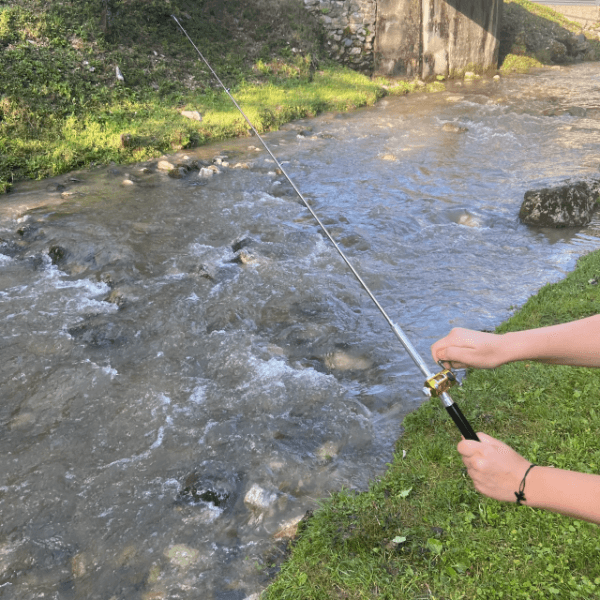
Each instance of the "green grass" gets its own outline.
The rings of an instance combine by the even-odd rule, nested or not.
[[[294,543],[291,556],[262,599],[447,599],[591,599],[600,597],[600,540],[598,526],[532,508],[496,502],[476,493],[456,450],[459,433],[437,401],[428,402],[404,420],[404,433],[398,442],[396,454],[386,473],[364,493],[340,492],[332,495],[304,525]],[[476,429],[508,442],[532,462],[585,472],[600,473],[600,447],[597,440],[600,427],[600,370],[521,362],[490,371],[471,371],[463,387],[452,394]],[[562,282],[546,286],[497,331],[502,332],[538,327],[588,316],[600,312],[600,289],[591,283],[600,272],[600,251],[581,258],[575,271]]]
[[[26,179],[40,179],[98,163],[139,161],[217,140],[248,134],[249,128],[170,16],[175,14],[260,132],[278,128],[281,124],[324,111],[344,111],[374,103],[384,95],[439,89],[444,86],[420,88],[415,81],[395,85],[383,79],[375,80],[326,60],[322,28],[297,0],[281,0],[279,11],[267,10],[262,4],[253,2],[209,0],[108,0],[112,12],[105,18],[102,0],[82,0],[62,3],[39,0],[17,0],[9,5],[0,3],[0,193],[9,190],[13,182]],[[197,110],[204,116],[201,123],[180,116],[183,109]],[[123,72],[125,82],[116,80],[116,66]],[[122,144],[123,134],[131,141]]]
[[[548,30],[554,27],[559,27],[570,32],[580,34],[581,26],[557,12],[551,7],[537,4],[528,0],[505,0],[504,4],[503,25],[501,33],[500,56],[500,63],[499,68],[502,73],[526,73],[535,68],[539,68],[545,65],[553,64],[550,58],[550,50],[546,48],[541,48],[535,51],[529,50],[526,43],[534,36],[543,36],[548,37]],[[586,33],[591,49],[589,59],[594,60],[600,60],[600,40]]]
[[[415,81],[390,81],[383,78],[372,79],[328,61],[323,29],[298,0],[280,0],[277,11],[253,0],[83,0],[63,2],[44,0],[0,0],[0,193],[8,191],[13,183],[25,179],[41,179],[91,165],[110,162],[127,163],[143,160],[217,140],[248,134],[247,126],[170,16],[176,15],[226,85],[242,105],[260,132],[276,129],[285,122],[325,111],[343,111],[372,104],[384,95],[444,90],[440,81],[424,86]],[[540,28],[553,20],[575,32],[577,27],[552,11],[523,0],[507,1],[505,13],[519,9],[525,28]],[[544,64],[544,57],[529,56],[522,45],[510,37],[504,41],[503,72],[522,71]],[[203,116],[202,122],[190,121],[179,114],[183,109],[198,110]],[[124,73],[125,82],[116,80],[116,66]]]

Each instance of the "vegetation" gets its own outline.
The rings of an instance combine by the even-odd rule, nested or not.
[[[504,0],[503,22],[500,39],[500,71],[506,73],[525,73],[534,68],[539,68],[545,65],[552,64],[551,53],[549,47],[554,33],[580,33],[581,29],[580,25],[568,19],[551,7],[537,4],[528,0]],[[600,41],[595,37],[588,34],[587,38],[591,46],[591,51],[588,58],[592,60],[600,60]]]
[[[16,0],[6,5],[0,2],[0,192],[7,191],[14,180],[39,179],[96,163],[140,161],[180,149],[248,133],[248,127],[170,16],[175,14],[218,74],[238,99],[259,131],[274,129],[286,122],[327,110],[347,110],[372,103],[385,94],[423,90],[414,81],[392,86],[390,81],[372,79],[326,60],[321,27],[296,0],[277,2],[277,10],[258,0],[247,2],[240,0],[85,0],[58,2],[43,0]],[[181,110],[196,110],[204,117],[200,123],[181,116]],[[124,79],[117,78],[117,67]]]
[[[440,81],[423,86],[415,81],[392,82],[379,78],[374,80],[328,61],[325,50],[324,35],[320,25],[297,0],[281,0],[274,5],[264,0],[71,0],[56,3],[47,0],[0,0],[0,193],[7,191],[15,180],[39,179],[97,163],[142,161],[165,153],[248,133],[248,127],[170,16],[176,15],[225,84],[230,87],[260,132],[276,128],[287,121],[329,110],[345,110],[371,104],[384,95],[444,89]],[[504,42],[504,71],[522,71],[546,62],[509,36]],[[524,0],[507,0],[506,14],[517,7],[527,14],[526,27],[539,27],[553,20],[575,31],[577,27],[552,11]],[[181,116],[181,110],[196,110],[203,116],[201,123]],[[117,77],[117,67],[124,78]]]
[[[460,435],[437,401],[431,401],[406,418],[394,459],[384,476],[362,494],[343,490],[327,500],[303,526],[294,543],[291,557],[262,598],[270,600],[365,599],[501,599],[600,598],[600,542],[596,525],[526,507],[500,503],[476,493],[455,448]],[[507,442],[534,463],[587,472],[600,472],[599,424],[600,371],[526,362],[507,365],[492,371],[472,371],[463,386],[452,394],[476,428]],[[600,293],[597,283],[600,270],[600,251],[582,258],[575,272],[558,284],[547,285],[507,322],[497,332],[514,331],[568,321],[600,312]]]

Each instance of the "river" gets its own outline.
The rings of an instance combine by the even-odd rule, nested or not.
[[[21,600],[37,598],[119,600],[186,599],[243,600],[266,585],[262,567],[277,557],[275,534],[341,486],[361,490],[390,462],[403,417],[422,403],[422,377],[384,321],[264,151],[250,138],[188,153],[189,161],[221,157],[220,173],[204,180],[194,171],[177,180],[155,170],[155,164],[101,167],[19,186],[0,201],[0,429],[0,597]],[[294,123],[265,136],[269,145],[381,303],[428,362],[430,344],[456,326],[492,330],[544,284],[562,278],[580,255],[598,247],[599,219],[585,229],[539,230],[520,225],[517,215],[525,191],[591,175],[600,167],[600,63],[590,63],[494,80],[449,83],[446,93],[386,98],[374,107]]]

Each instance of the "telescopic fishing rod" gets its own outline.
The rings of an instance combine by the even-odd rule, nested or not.
[[[190,37],[175,15],[171,15],[174,20],[196,51],[213,76],[229,97],[247,123],[250,128],[292,187],[304,205],[318,224],[325,235],[333,245],[341,257],[367,294],[374,303],[390,326],[392,330],[411,358],[426,378],[423,391],[427,397],[438,397],[463,436],[467,439],[479,441],[475,432],[456,403],[452,399],[447,390],[458,382],[451,369],[446,369],[440,360],[439,364],[442,369],[439,373],[435,374],[430,370],[420,355],[400,327],[394,323],[344,253],[285,170],[233,96]]]

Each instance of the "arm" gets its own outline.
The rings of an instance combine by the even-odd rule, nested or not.
[[[517,332],[512,332],[501,335],[474,331],[460,328],[455,328],[444,338],[435,343],[431,348],[432,356],[436,362],[440,360],[452,363],[455,368],[471,367],[482,368],[493,368],[509,362],[525,360],[534,360],[548,363],[590,367],[600,367],[600,314],[587,318],[563,324]]]
[[[526,499],[523,503],[529,506],[540,508],[600,524],[600,475],[582,473],[547,467],[535,466],[526,477],[524,494]],[[481,442],[462,440],[458,445],[458,449],[477,490],[487,496],[501,501],[516,502],[516,495],[524,475],[530,463],[507,445],[483,433],[478,433]]]

